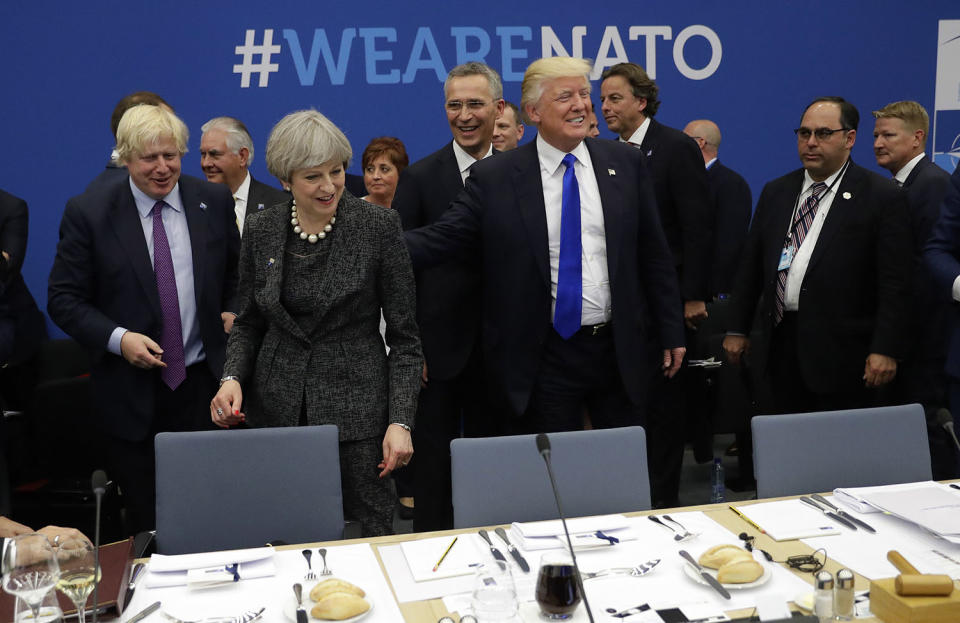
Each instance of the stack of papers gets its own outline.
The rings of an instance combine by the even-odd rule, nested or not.
[[[955,544],[960,544],[960,492],[948,488],[934,481],[888,486],[838,489],[834,492],[838,500],[862,512],[885,512],[916,525],[941,538]]]
[[[566,522],[575,550],[598,547],[608,547],[618,542],[634,540],[638,537],[631,527],[632,521],[623,515],[616,514],[572,519]],[[521,549],[531,551],[568,547],[562,522],[558,520],[535,522],[516,522],[511,525],[511,537]]]
[[[738,506],[734,509],[776,541],[792,540],[805,538],[835,535],[840,533],[837,524],[824,515],[797,499],[776,501]]]

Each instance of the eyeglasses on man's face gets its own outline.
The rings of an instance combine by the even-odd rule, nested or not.
[[[810,139],[811,135],[815,136],[818,141],[822,141],[829,140],[832,135],[839,132],[845,132],[849,130],[845,128],[834,129],[824,128],[818,128],[814,130],[805,127],[801,127],[793,130],[799,140],[805,141]]]

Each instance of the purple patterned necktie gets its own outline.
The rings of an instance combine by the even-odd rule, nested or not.
[[[822,182],[816,182],[811,187],[811,194],[805,201],[796,215],[790,230],[794,252],[794,258],[814,221],[820,201],[828,185]],[[778,325],[783,318],[785,308],[785,288],[790,267],[778,271],[778,276],[775,303],[774,325]],[[784,245],[785,250],[790,244],[789,242]]]
[[[170,248],[162,220],[162,210],[166,204],[159,200],[152,210],[153,218],[154,267],[162,315],[162,329],[159,341],[166,367],[161,369],[161,379],[173,391],[185,380],[186,374],[181,320],[177,287]]]

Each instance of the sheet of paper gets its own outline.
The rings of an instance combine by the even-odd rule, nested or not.
[[[876,491],[862,495],[866,500],[877,507],[913,522],[937,534],[946,535],[960,535],[960,491],[949,489],[937,484],[930,484],[897,491]]]
[[[887,485],[864,487],[858,487],[838,488],[834,490],[834,496],[843,504],[848,507],[863,513],[881,512],[865,499],[866,495],[874,492],[895,491],[899,491],[911,489],[921,485],[928,485],[937,484],[932,481],[922,481],[924,482],[902,483],[891,485]]]
[[[761,527],[767,535],[777,541],[793,540],[816,536],[836,535],[840,533],[839,524],[797,499],[742,505],[734,507],[755,524]]]
[[[482,558],[483,552],[489,548],[480,549],[479,536],[473,533],[467,533],[456,536],[456,542],[453,543],[454,537],[449,536],[402,542],[401,546],[408,566],[415,581],[420,582],[473,574],[476,566]],[[442,556],[444,561],[433,571]],[[449,546],[449,552],[444,555]]]

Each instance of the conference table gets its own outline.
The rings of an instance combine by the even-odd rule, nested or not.
[[[424,533],[404,534],[385,537],[322,542],[277,547],[277,555],[290,550],[296,553],[305,548],[316,550],[321,547],[327,548],[331,559],[336,551],[372,550],[373,556],[364,562],[368,570],[367,576],[383,584],[383,594],[390,595],[384,602],[397,597],[398,591],[391,573],[389,553],[414,542],[441,538],[445,540],[476,534],[479,528]],[[813,553],[814,549],[799,540],[775,541],[738,513],[731,510],[730,502],[674,509],[626,513],[626,517],[639,518],[654,514],[660,516],[668,514],[676,518],[698,517],[697,512],[710,521],[711,528],[715,531],[720,527],[730,533],[725,535],[727,540],[742,543],[737,536],[743,533],[754,538],[753,546],[771,553],[775,561],[784,561],[788,556]],[[436,623],[442,616],[452,616],[454,622],[458,620],[457,614],[449,612],[442,599],[436,598],[414,601],[399,601],[399,612],[406,623]],[[292,582],[302,581],[300,576],[306,569],[306,563],[301,559],[291,560],[292,554],[287,554],[287,572],[277,590],[288,590]],[[125,621],[155,599],[162,599],[160,591],[139,590],[121,620]],[[813,574],[790,569],[786,572],[798,578],[812,591]],[[870,580],[857,572],[855,576],[855,591],[867,591],[870,587]],[[845,566],[828,555],[824,569],[834,575]],[[747,617],[755,612],[752,607],[726,611],[731,618]],[[699,544],[691,543],[686,547],[695,555],[714,543],[701,541]],[[737,507],[774,501],[788,501],[796,498],[777,498],[773,500],[763,500],[734,503]],[[290,615],[280,616],[275,613],[270,617],[264,616],[264,622],[289,620]],[[494,543],[509,558],[506,547],[495,539]],[[147,619],[145,623],[158,623],[163,619],[157,614],[152,621]],[[314,555],[314,569],[320,570],[318,556]],[[385,607],[394,608],[391,604],[380,604],[381,618]],[[860,621],[881,621],[875,617],[856,619]],[[883,541],[877,541],[878,550],[886,546]],[[336,571],[339,564],[332,561],[330,566]],[[595,613],[601,604],[591,604]],[[488,526],[488,531],[492,534],[495,526]],[[642,588],[637,587],[636,594],[642,594]],[[649,522],[636,522],[646,527]],[[525,614],[524,620],[534,620]],[[652,529],[658,527],[650,521]],[[396,566],[396,553],[393,557]],[[793,604],[791,609],[798,610]],[[594,594],[588,588],[588,594]],[[354,573],[353,578],[359,577]]]

